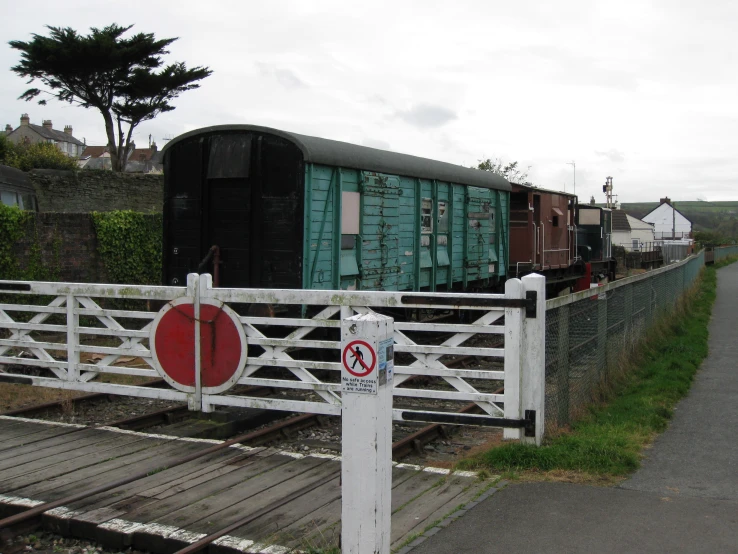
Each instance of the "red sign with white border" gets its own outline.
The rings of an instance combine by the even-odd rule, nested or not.
[[[346,345],[342,353],[342,357],[344,368],[352,375],[356,377],[365,377],[371,374],[376,365],[376,353],[370,344],[362,340],[355,340]],[[352,363],[348,363],[350,359],[354,359]],[[358,362],[359,369],[355,368]],[[364,357],[368,355],[369,361]]]

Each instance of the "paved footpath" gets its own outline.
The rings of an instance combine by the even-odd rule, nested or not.
[[[738,553],[738,263],[719,270],[717,299],[710,324],[709,355],[697,375],[690,394],[679,403],[670,427],[647,452],[642,468],[617,489],[552,483],[510,485],[499,490],[443,529],[431,529],[432,536],[418,539],[412,554],[451,554],[500,552],[561,553],[625,553],[629,552],[690,553]]]

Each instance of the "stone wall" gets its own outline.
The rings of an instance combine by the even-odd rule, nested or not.
[[[66,282],[104,283],[108,281],[104,265],[98,253],[98,246],[92,218],[86,213],[38,213],[28,221],[23,238],[14,247],[14,253],[22,269],[28,268],[36,245],[42,267],[47,267],[50,273],[55,274],[56,280]]]
[[[110,171],[99,170],[66,171],[56,170],[32,170],[28,175],[36,191],[40,212],[74,213],[98,211],[129,210],[146,213],[161,212],[163,203],[163,175],[114,173]]]

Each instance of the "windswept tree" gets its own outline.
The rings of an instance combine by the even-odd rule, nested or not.
[[[529,179],[528,172],[520,169],[517,161],[512,162],[505,164],[499,159],[493,159],[487,158],[481,161],[480,159],[476,169],[493,172],[503,177],[512,183],[533,186]]]
[[[141,123],[174,109],[171,102],[183,92],[200,87],[198,82],[213,73],[206,67],[196,67],[189,69],[181,61],[164,66],[162,56],[169,53],[167,48],[176,38],[156,40],[152,33],[140,33],[127,37],[122,36],[132,28],[113,24],[102,29],[92,28],[89,35],[83,36],[70,28],[49,27],[49,36],[33,35],[30,42],[11,41],[9,46],[21,52],[21,62],[10,70],[32,82],[39,79],[47,89],[30,88],[19,97],[28,101],[47,93],[59,100],[98,110],[103,115],[113,171],[123,171],[131,148],[131,137],[134,129]],[[46,104],[46,99],[42,98],[38,104]]]

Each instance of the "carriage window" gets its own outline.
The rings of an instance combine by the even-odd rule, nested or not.
[[[17,206],[18,204],[17,194],[15,192],[5,191],[0,191],[0,203],[10,206]]]
[[[439,201],[438,204],[438,233],[448,233],[449,229],[449,216],[447,202]]]
[[[432,202],[430,198],[423,198],[421,205],[421,233],[433,233],[432,210]]]

